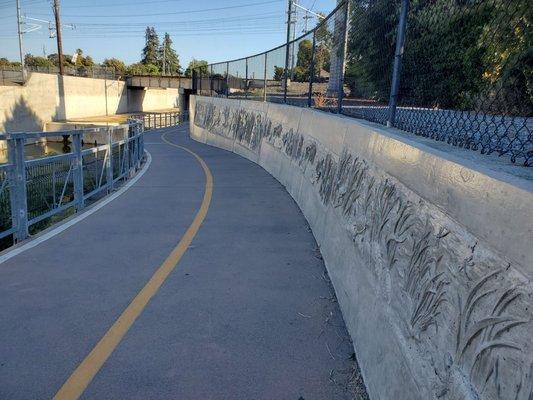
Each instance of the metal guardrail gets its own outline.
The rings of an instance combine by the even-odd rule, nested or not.
[[[55,66],[37,67],[39,66],[26,66],[23,73],[21,66],[0,66],[0,82],[3,84],[10,82],[24,83],[28,74],[33,72],[37,73],[54,74],[59,74],[59,68]],[[80,66],[74,67],[64,66],[64,74],[68,76],[74,76],[91,78],[108,79],[112,80],[125,78],[125,74],[112,68],[96,66],[90,67]]]
[[[147,130],[170,127],[177,125],[182,122],[186,119],[186,115],[182,114],[179,112],[161,112],[157,113],[147,112],[149,113],[136,114],[131,116],[131,118],[142,121],[144,126],[144,129]]]
[[[495,153],[527,166],[533,165],[533,99],[529,82],[531,58],[527,33],[531,6],[527,0],[504,2],[497,0],[452,1],[444,7],[441,2],[375,1],[344,0],[310,31],[284,44],[268,51],[242,58],[202,66],[193,71],[193,92],[206,96],[215,96],[281,103],[339,113],[393,127],[422,136],[486,154]]]
[[[130,120],[127,125],[68,131],[29,133],[16,133],[0,135],[0,141],[6,141],[8,148],[8,163],[0,166],[0,239],[13,235],[14,243],[29,237],[30,227],[70,209],[81,211],[85,206],[86,202],[101,194],[109,193],[120,180],[127,179],[140,167],[144,152],[144,130],[142,121]],[[25,142],[30,139],[48,139],[61,137],[66,145],[72,144],[72,150],[64,154],[27,160],[25,154]],[[84,149],[84,142],[94,142],[97,136],[103,144]]]
[[[159,83],[163,82],[163,85],[155,85],[158,87],[171,87],[176,88],[180,86],[175,83],[177,79],[190,80],[191,78],[185,77],[180,75],[168,74],[163,75],[159,74],[149,75],[142,71],[121,71],[112,67],[94,66],[64,66],[64,75],[82,77],[103,79],[116,80],[125,80],[132,77],[136,78],[157,79]],[[26,79],[28,74],[33,72],[37,73],[54,74],[59,74],[59,68],[55,66],[25,66],[24,73],[20,66],[0,66],[0,83],[4,84],[11,82],[23,83]]]

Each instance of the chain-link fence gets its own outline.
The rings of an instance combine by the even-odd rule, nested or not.
[[[197,93],[208,96],[222,96],[263,101],[278,102],[335,112],[398,128],[402,130],[487,154],[493,152],[529,166],[533,161],[533,71],[533,28],[533,9],[527,0],[344,0],[326,18],[317,18],[317,24],[312,30],[280,47],[249,57],[205,66],[194,71],[194,85]]]

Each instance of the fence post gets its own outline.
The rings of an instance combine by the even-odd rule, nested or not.
[[[290,41],[290,36],[292,20],[292,6],[293,0],[288,0],[287,23],[286,46],[285,62],[284,79],[284,89],[283,102],[287,104],[287,97],[288,79],[289,75],[288,70],[289,65]]]
[[[264,89],[263,96],[263,101],[266,102],[267,100],[267,62],[268,58],[267,57],[267,53],[265,53],[264,68],[264,84],[263,91]]]
[[[126,173],[126,177],[129,178],[131,177],[130,166],[130,145],[129,147],[131,135],[135,122],[130,121],[128,124],[128,129],[126,138],[124,146],[125,160],[125,166],[124,166]]]
[[[140,167],[141,160],[144,154],[144,137],[143,135],[144,131],[142,127],[143,126],[137,126],[137,130],[138,150],[138,156],[136,168],[139,169]]]
[[[307,103],[308,107],[312,107],[312,93],[314,76],[315,62],[315,56],[316,38],[315,29],[313,32],[312,49],[310,66],[310,70],[309,72],[310,74],[309,79],[308,98]]]
[[[245,70],[245,83],[244,87],[245,91],[245,97],[247,100],[248,96],[248,58],[246,58],[245,61],[246,65]]]
[[[28,218],[26,176],[25,155],[24,147],[25,139],[21,137],[8,139],[8,152],[9,162],[12,166],[10,180],[12,187],[10,191],[10,196],[12,220],[12,225],[17,228],[14,233],[14,240],[17,242],[25,239],[29,236],[28,227]]]
[[[107,145],[108,149],[108,156],[106,162],[107,173],[106,174],[108,190],[110,193],[113,189],[113,176],[112,143],[112,130],[109,128],[107,128],[108,137],[108,141]]]
[[[210,68],[209,72],[209,76],[210,92],[210,96],[213,97],[213,66],[211,65],[208,67]]]
[[[348,26],[349,5],[349,1],[346,1],[343,7],[342,35],[341,37],[343,42],[341,48],[340,60],[339,64],[341,68],[339,72],[339,85],[337,95],[338,95],[337,108],[337,113],[341,114],[342,110],[342,105],[344,94],[344,85],[345,63],[347,42]]]
[[[409,0],[402,0],[400,16],[397,35],[395,55],[391,88],[389,106],[389,118],[386,126],[391,127],[395,126],[396,111],[400,81],[402,59],[404,48],[405,36],[407,21],[409,6]]]
[[[74,196],[76,204],[77,211],[83,210],[84,206],[84,190],[83,169],[82,146],[82,132],[73,132],[72,137],[75,158],[74,161],[73,175],[74,191]]]
[[[229,66],[229,62],[227,62],[226,65],[226,97],[229,97]]]
[[[197,72],[194,68],[192,71],[192,83],[191,87],[192,91],[193,94],[197,94]]]

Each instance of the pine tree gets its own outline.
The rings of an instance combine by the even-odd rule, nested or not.
[[[179,57],[175,50],[172,47],[172,41],[169,34],[165,33],[164,39],[159,51],[159,64],[164,75],[165,74],[179,74],[180,70]]]
[[[145,65],[153,64],[154,65],[158,65],[158,60],[159,40],[158,36],[155,30],[155,28],[151,27],[147,27],[145,33],[145,46],[143,50],[141,63]]]

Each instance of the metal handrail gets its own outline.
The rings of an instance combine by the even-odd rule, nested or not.
[[[131,119],[124,125],[96,128],[90,128],[68,131],[44,132],[20,132],[0,134],[0,139],[8,143],[8,163],[0,165],[0,201],[2,205],[0,220],[0,239],[13,235],[13,242],[23,240],[29,236],[29,227],[72,208],[78,211],[83,210],[86,201],[103,192],[111,192],[118,181],[129,178],[140,167],[144,152],[144,125],[142,121]],[[73,151],[62,154],[27,160],[25,152],[25,142],[30,139],[61,137],[70,137]],[[91,133],[101,133],[106,143],[83,150],[83,137]],[[114,139],[112,134],[120,129],[125,132],[124,138]]]
[[[145,130],[155,129],[168,127],[176,125],[184,121],[185,115],[180,112],[147,112],[136,114],[131,116],[132,119],[135,119],[143,123]]]

